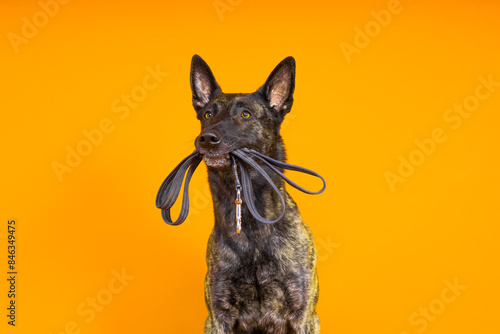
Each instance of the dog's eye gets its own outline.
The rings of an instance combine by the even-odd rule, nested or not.
[[[204,115],[205,119],[208,119],[212,117],[212,113],[211,111],[207,111]]]
[[[249,112],[245,111],[243,111],[241,115],[243,118],[247,119],[251,117],[251,114]]]

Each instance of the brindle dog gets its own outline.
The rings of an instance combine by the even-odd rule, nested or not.
[[[229,152],[241,148],[249,148],[283,162],[286,158],[284,146],[280,133],[280,125],[292,106],[295,81],[295,60],[291,57],[284,59],[272,72],[263,86],[253,93],[226,94],[222,92],[209,67],[201,57],[194,55],[191,65],[191,84],[194,108],[201,123],[201,132],[195,142],[196,149],[202,154],[208,170],[209,183],[213,199],[215,222],[213,230],[208,242],[207,257],[208,270],[205,282],[205,296],[209,314],[205,326],[205,334],[239,333],[243,334],[260,333],[281,334],[290,333],[315,334],[320,332],[320,322],[315,310],[318,298],[318,281],[316,267],[316,251],[311,232],[302,219],[296,204],[286,190],[282,179],[271,173],[273,180],[285,198],[286,210],[284,217],[276,224],[263,224],[253,218],[246,206],[242,207],[242,233],[237,235],[235,217],[235,182]],[[269,220],[277,217],[282,210],[279,198],[261,175],[249,168],[256,206],[264,217]],[[267,172],[268,167],[261,164]]]

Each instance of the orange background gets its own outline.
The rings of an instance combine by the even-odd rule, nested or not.
[[[154,204],[159,185],[176,164],[190,152],[200,127],[190,102],[189,67],[192,55],[198,53],[208,62],[224,92],[252,92],[260,86],[280,60],[292,54],[297,62],[295,104],[282,130],[290,161],[320,172],[328,182],[326,193],[313,197],[290,189],[315,237],[319,255],[320,298],[317,310],[322,323],[322,333],[352,334],[365,333],[403,334],[426,333],[499,333],[499,183],[498,168],[500,86],[455,130],[443,118],[448,109],[474,95],[481,75],[500,82],[499,1],[459,1],[401,0],[400,11],[378,32],[371,11],[387,10],[388,1],[234,1],[220,19],[212,0],[166,2],[160,1],[112,2],[73,0],[66,4],[15,52],[7,34],[22,34],[23,17],[31,20],[42,9],[37,1],[4,1],[0,3],[1,59],[1,151],[2,155],[0,253],[6,273],[6,228],[9,217],[17,219],[18,270],[17,327],[6,326],[7,280],[1,279],[2,333],[202,333],[206,312],[203,291],[206,243],[213,224],[211,200],[206,194],[206,169],[201,165],[191,185],[192,206],[189,221],[178,227],[166,226]],[[396,184],[393,192],[384,175],[386,171],[397,173],[400,154],[407,159],[417,148],[415,141],[430,138],[434,128],[442,128],[447,137],[404,182]],[[65,163],[67,145],[74,149],[86,138],[81,131],[96,129],[103,119],[110,119],[114,127],[60,183],[52,166],[53,162]],[[169,73],[125,119],[113,111],[112,103],[142,84],[148,66]],[[90,298],[110,296],[109,284],[119,285],[113,278],[113,269],[134,277],[89,321],[76,310]],[[347,60],[340,48],[342,42],[355,45],[356,27],[363,30],[372,27],[370,42]],[[442,303],[442,290],[455,279],[466,288],[451,303]],[[430,321],[413,313],[432,307],[437,314]],[[315,181],[293,174],[300,183],[313,188]],[[444,290],[448,301],[454,294]]]

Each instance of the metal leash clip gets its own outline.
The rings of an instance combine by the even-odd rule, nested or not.
[[[241,197],[241,191],[239,186],[236,190],[237,190],[237,196],[235,201],[236,205],[236,218],[237,234],[240,234],[241,230],[241,206],[242,202]]]
[[[235,185],[237,194],[235,202],[236,206],[236,231],[238,235],[240,234],[241,230],[241,220],[242,216],[241,211],[241,206],[242,202],[241,195],[241,186],[238,175],[237,168],[237,163],[234,157],[234,156],[231,155],[232,160],[233,164],[233,170],[235,178]]]

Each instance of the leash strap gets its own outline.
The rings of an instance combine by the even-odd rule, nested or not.
[[[235,179],[236,193],[236,217],[237,233],[240,234],[241,228],[241,205],[243,202],[241,196],[242,191],[247,206],[252,216],[261,223],[270,224],[276,223],[284,216],[285,210],[285,201],[282,194],[269,175],[253,158],[260,160],[275,173],[282,178],[293,187],[308,194],[320,194],[326,189],[326,183],[323,177],[314,171],[298,166],[286,163],[273,159],[253,150],[247,149],[238,149],[230,153],[233,164],[233,171]],[[156,206],[162,209],[162,216],[165,222],[170,225],[180,225],[187,217],[189,210],[189,196],[188,191],[191,178],[202,159],[202,155],[195,151],[179,163],[163,182],[158,192],[156,200]],[[276,219],[268,220],[259,213],[255,205],[253,193],[252,182],[249,172],[245,164],[249,165],[266,180],[280,199],[281,205],[281,213]],[[283,174],[278,168],[290,170],[305,173],[320,178],[323,183],[323,188],[316,192],[308,190],[298,185]],[[170,210],[178,198],[185,173],[184,189],[181,210],[179,216],[175,222],[171,220]],[[239,166],[241,177],[241,184],[238,173]]]
[[[277,160],[273,159],[258,152],[253,150],[247,149],[239,149],[234,152],[242,151],[255,157],[262,161],[281,177],[289,184],[295,188],[305,193],[310,194],[319,194],[323,192],[326,187],[326,183],[323,177],[317,173],[313,171],[306,168],[295,165],[290,164]],[[298,185],[287,177],[276,168],[277,167],[293,171],[296,171],[308,174],[316,177],[322,180],[324,186],[318,191],[314,192],[306,189]]]
[[[272,220],[267,220],[261,216],[256,207],[254,202],[253,195],[253,190],[250,175],[247,169],[244,165],[240,165],[240,169],[242,178],[242,184],[243,194],[246,201],[246,204],[250,212],[255,219],[263,223],[268,224],[272,224],[280,220],[283,216],[285,212],[285,202],[283,197],[281,193],[275,184],[267,173],[263,170],[261,166],[256,163],[243,149],[239,149],[232,152],[233,156],[234,155],[252,167],[260,174],[261,174],[273,189],[280,199],[281,205],[281,213],[276,219]]]
[[[187,217],[189,210],[189,197],[188,190],[191,177],[198,166],[202,159],[201,154],[195,151],[181,161],[167,177],[162,184],[158,192],[156,199],[156,207],[162,209],[162,216],[165,222],[170,225],[181,225]],[[184,188],[182,204],[180,214],[176,221],[173,221],[170,214],[170,210],[176,201],[179,194],[186,171],[187,173],[184,184]]]

